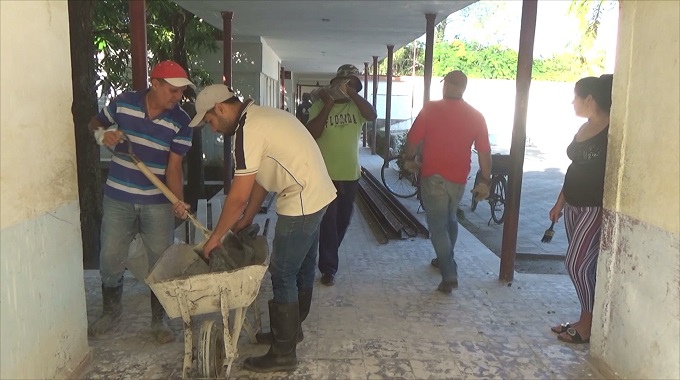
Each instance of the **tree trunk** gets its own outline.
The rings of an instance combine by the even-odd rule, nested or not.
[[[102,186],[100,170],[100,150],[87,126],[90,120],[98,112],[97,99],[95,89],[95,47],[93,41],[93,22],[94,0],[68,0],[69,21],[71,52],[73,98],[72,110],[75,129],[79,197],[81,213],[81,226],[83,250],[83,262],[85,269],[95,269],[99,267],[100,233],[102,214]]]

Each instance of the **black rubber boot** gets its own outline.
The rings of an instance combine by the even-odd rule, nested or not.
[[[123,286],[121,285],[117,287],[106,287],[102,284],[102,293],[103,303],[101,316],[88,327],[88,336],[93,337],[97,337],[108,332],[120,321],[122,314],[122,300]]]
[[[150,299],[152,315],[151,328],[151,333],[157,342],[163,344],[172,342],[175,340],[175,336],[171,329],[166,324],[164,320],[165,315],[165,311],[161,303],[152,291],[150,293]]]
[[[273,341],[268,352],[264,356],[247,358],[244,362],[243,367],[254,372],[265,372],[288,371],[295,370],[297,366],[296,349],[299,326],[299,307],[298,303],[276,303],[270,300],[269,306],[270,323]]]
[[[304,340],[304,336],[302,328],[302,324],[309,314],[311,306],[313,291],[313,287],[308,289],[303,289],[299,290],[298,295],[300,326],[298,333],[297,340],[298,344]],[[264,332],[262,333],[256,333],[257,344],[272,344],[272,337],[271,332]]]

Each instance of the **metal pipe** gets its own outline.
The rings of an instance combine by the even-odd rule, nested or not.
[[[393,55],[394,45],[387,45],[387,75],[386,98],[385,126],[385,140],[386,144],[383,159],[384,157],[384,163],[386,164],[390,157],[389,150],[390,152],[390,140],[391,106],[392,84],[393,66]]]
[[[148,85],[147,78],[148,73],[147,50],[146,17],[146,4],[145,0],[129,0],[130,33],[131,35],[131,53],[132,75],[133,89],[136,91],[145,91]]]
[[[423,105],[430,100],[430,93],[432,77],[433,63],[433,55],[434,33],[436,14],[429,13],[425,15],[426,17],[426,38],[424,70],[424,84]]]
[[[373,92],[372,103],[373,107],[377,110],[377,106],[376,105],[377,101],[378,83],[378,56],[373,56]],[[371,150],[371,154],[374,155],[376,154],[377,123],[377,119],[372,122],[372,129]]]
[[[526,126],[529,94],[533,61],[533,53],[537,12],[537,0],[523,0],[517,72],[515,112],[510,153],[511,163],[506,204],[506,211],[503,232],[499,281],[512,281],[514,274],[514,266],[516,251],[518,226],[526,137]]]
[[[368,76],[369,64],[368,62],[364,62],[364,84],[363,88],[364,92],[364,99],[367,99],[368,83]],[[363,125],[362,130],[362,146],[365,147],[367,146],[367,123],[366,121]]]
[[[225,11],[221,13],[223,21],[223,83],[232,88],[232,26],[233,12]],[[223,138],[224,143],[223,147],[224,163],[224,178],[223,182],[224,188],[224,193],[228,194],[231,185],[233,165],[232,158],[232,137],[225,134]]]

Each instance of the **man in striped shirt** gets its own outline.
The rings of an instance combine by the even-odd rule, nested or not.
[[[126,152],[130,143],[135,153],[181,201],[183,196],[182,158],[191,146],[190,117],[179,107],[179,102],[187,86],[195,88],[184,69],[177,63],[165,60],[154,67],[150,76],[151,87],[144,91],[130,91],[117,96],[92,119],[89,125],[99,145],[105,145],[117,152]],[[172,205],[162,193],[144,175],[131,160],[114,155],[110,164],[108,176],[104,189],[103,216],[101,232],[100,270],[102,281],[103,309],[101,317],[87,328],[89,335],[95,337],[108,332],[120,320],[122,309],[123,274],[130,244],[135,234],[139,233],[146,248],[150,269],[173,241],[174,217],[186,218],[188,205],[182,202]],[[151,291],[152,334],[160,344],[174,341],[174,335],[164,322],[165,310]],[[122,140],[122,132],[129,138],[130,142]]]

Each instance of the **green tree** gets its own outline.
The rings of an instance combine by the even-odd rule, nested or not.
[[[393,75],[398,76],[405,76],[412,75],[415,70],[415,75],[423,75],[424,71],[424,56],[425,44],[416,40],[409,44],[395,51],[393,55]],[[378,71],[380,75],[387,75],[387,60],[385,59],[379,63]]]
[[[597,38],[602,16],[607,10],[611,10],[616,6],[617,2],[608,0],[572,0],[568,11],[568,15],[574,16],[578,19],[579,25],[579,35],[571,45],[576,59],[582,68],[583,75],[590,75],[603,67],[604,57],[604,53],[593,51],[594,44]]]
[[[208,73],[202,68],[201,53],[217,51],[216,37],[218,30],[170,0],[147,0],[147,38],[149,65],[152,66],[159,61],[171,59],[186,67],[193,82],[201,85],[210,84]],[[95,2],[94,27],[93,37],[99,59],[97,63],[97,72],[101,73],[97,82],[97,87],[104,95],[111,95],[131,89],[131,59],[130,54],[131,46],[129,24],[129,0],[100,0]]]
[[[445,36],[445,31],[447,26],[452,20],[449,18],[445,18],[445,19],[435,26],[434,40],[435,44],[444,42]]]
[[[453,70],[462,70],[471,78],[494,79],[515,79],[518,59],[518,53],[514,50],[497,44],[487,45],[460,39],[456,39],[450,42],[435,44],[433,56],[433,76],[442,76]],[[579,61],[576,53],[567,52],[547,58],[534,59],[533,80],[574,82],[583,75],[582,66],[574,63]],[[393,62],[394,75],[399,76],[411,75],[414,65],[416,75],[423,75],[424,51],[424,45],[418,42],[414,63],[413,44],[407,45],[395,51]],[[588,62],[592,68],[604,68],[604,56],[598,56]],[[382,76],[387,74],[386,59],[380,63],[379,71]]]

